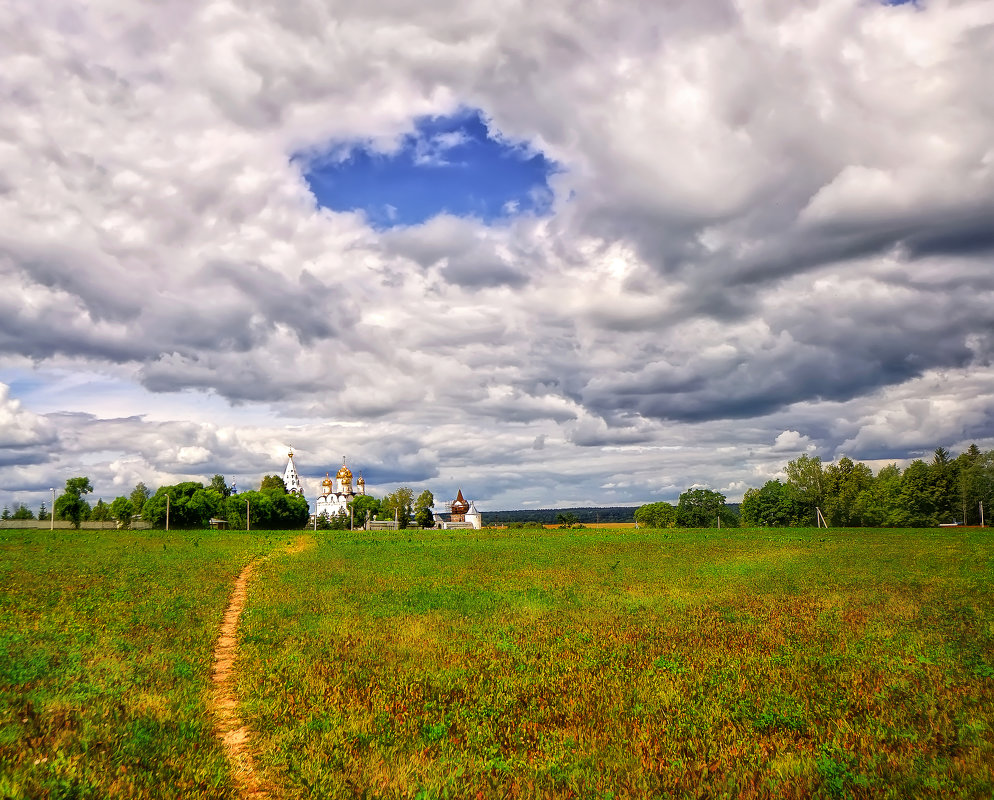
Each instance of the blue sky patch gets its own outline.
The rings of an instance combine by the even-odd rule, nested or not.
[[[414,132],[405,136],[398,151],[390,154],[377,153],[361,142],[331,147],[323,156],[307,160],[304,176],[319,205],[337,211],[362,210],[373,226],[380,229],[421,223],[441,213],[474,217],[490,224],[522,214],[544,214],[553,202],[547,179],[559,169],[555,163],[524,143],[507,141],[498,133],[492,137],[480,110],[468,110],[449,116],[417,119]]]

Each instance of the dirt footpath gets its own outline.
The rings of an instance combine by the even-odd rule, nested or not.
[[[237,698],[234,691],[234,667],[237,657],[237,636],[240,618],[245,605],[248,585],[256,568],[272,556],[267,556],[255,560],[246,566],[236,579],[227,609],[224,615],[214,654],[213,685],[211,704],[214,713],[216,734],[223,744],[231,769],[236,789],[240,797],[258,799],[273,797],[273,787],[266,785],[255,770],[251,753],[251,732],[241,717]],[[314,546],[315,542],[311,536],[300,536],[285,551],[289,555],[297,554]]]

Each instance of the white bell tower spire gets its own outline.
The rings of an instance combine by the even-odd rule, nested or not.
[[[303,495],[303,488],[293,460],[293,450],[291,445],[288,454],[288,461],[283,476],[283,481],[286,487],[288,493]]]

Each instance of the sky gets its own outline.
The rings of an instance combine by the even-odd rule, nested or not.
[[[667,3],[479,2],[164,0],[155,4],[18,0],[0,6],[0,503],[36,506],[73,475],[89,475],[96,499],[220,473],[244,489],[283,469],[290,445],[310,499],[345,457],[376,495],[404,485],[450,500],[459,487],[482,511],[672,501],[688,488],[709,487],[736,501],[801,455],[903,464],[938,447],[994,449],[994,145],[994,5],[987,0],[811,0],[673,0]]]

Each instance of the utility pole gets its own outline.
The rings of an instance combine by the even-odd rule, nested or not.
[[[166,517],[166,521],[165,530],[168,531],[169,529],[170,502],[170,496],[167,491],[167,502]]]
[[[55,488],[51,488],[52,500],[52,505],[50,511],[50,530],[54,531],[54,524],[55,502]]]

